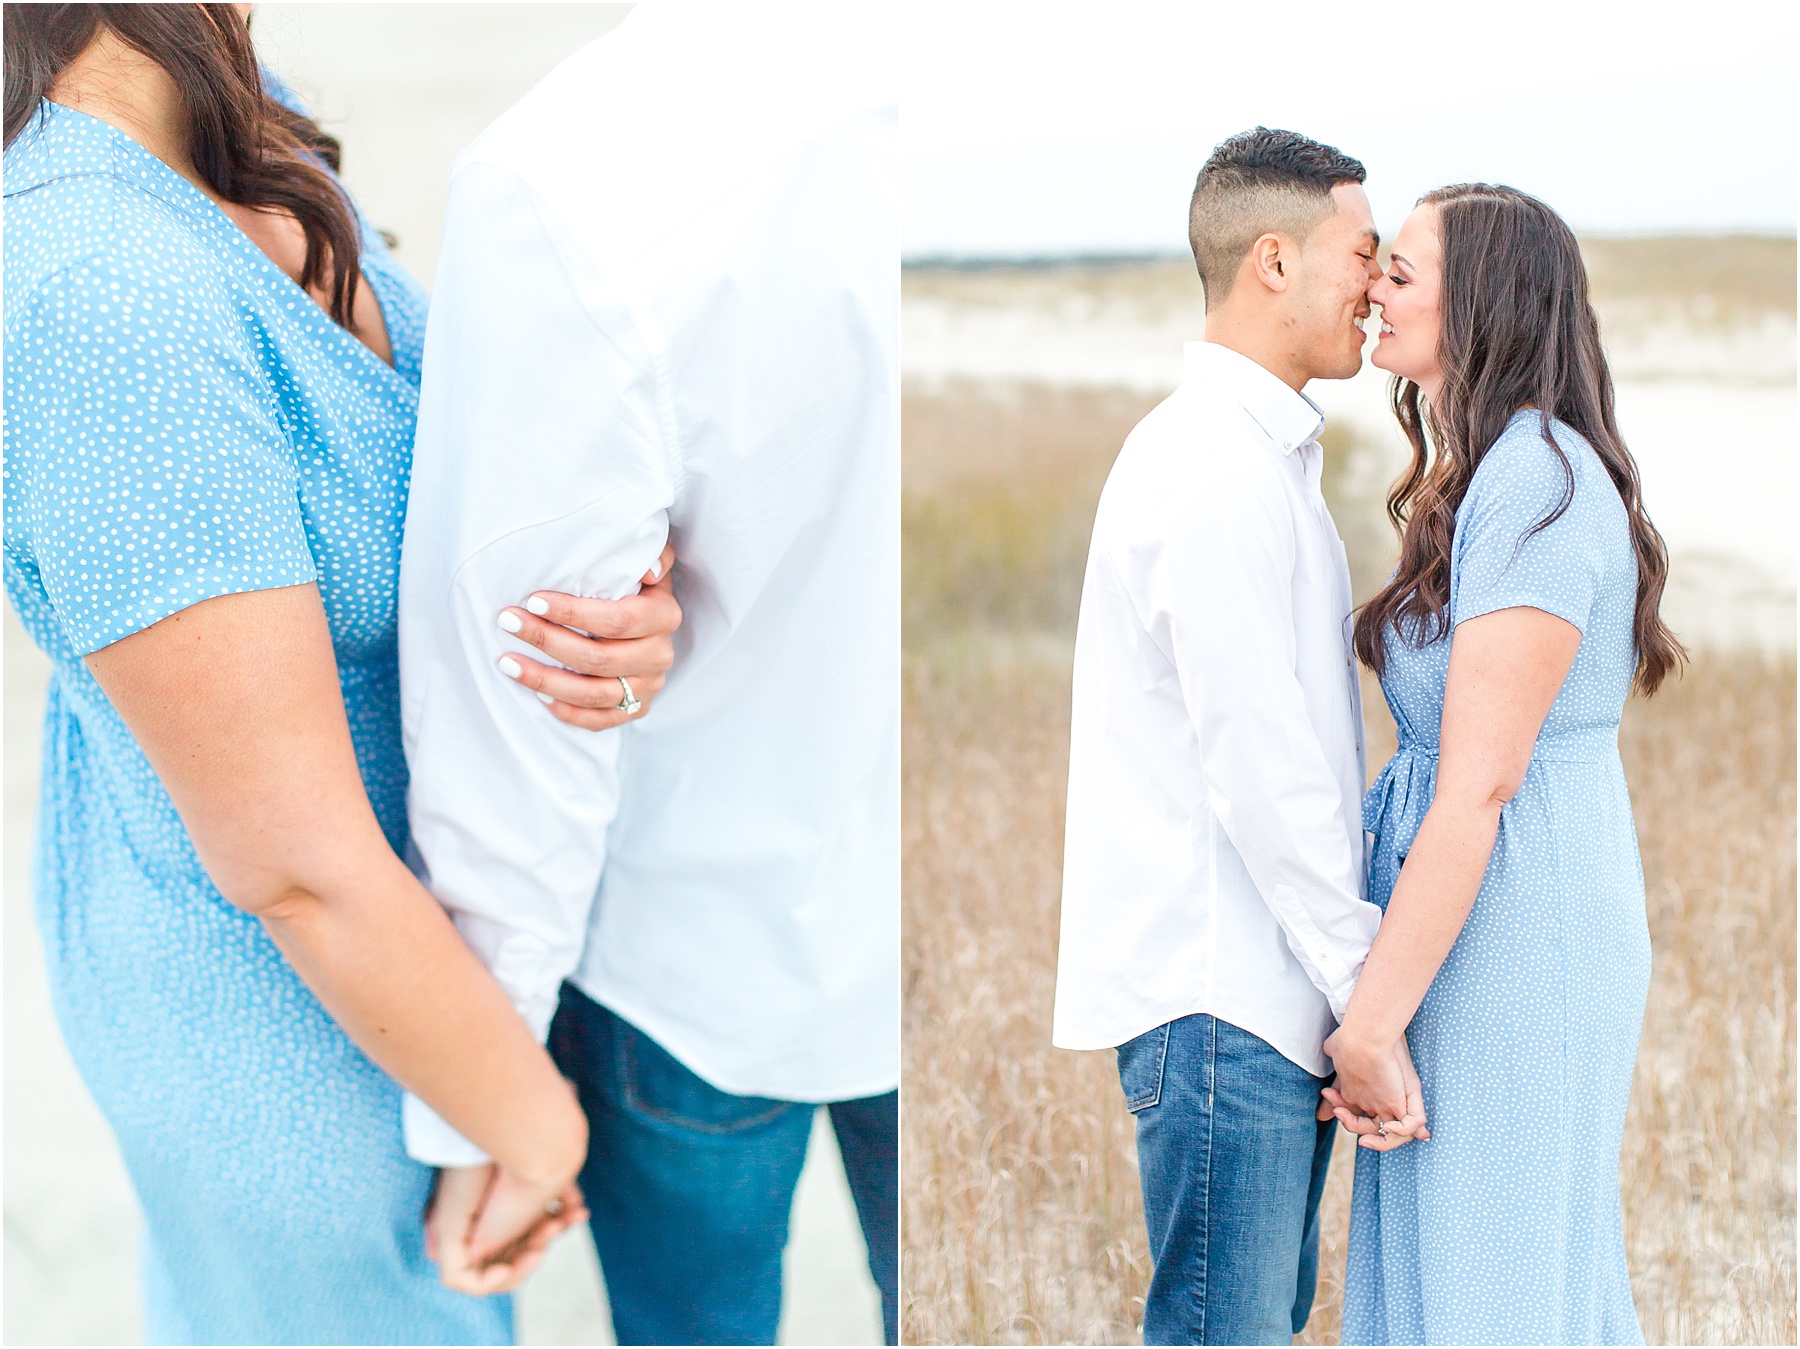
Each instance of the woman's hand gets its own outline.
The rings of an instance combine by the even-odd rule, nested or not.
[[[644,575],[639,594],[617,601],[583,598],[550,591],[534,592],[523,605],[505,608],[499,618],[500,627],[541,651],[556,664],[547,664],[512,653],[502,659],[501,670],[538,693],[554,716],[571,725],[598,732],[647,715],[673,661],[672,635],[683,619],[670,583],[674,552],[666,545],[656,565]],[[640,705],[632,714],[620,707],[626,696],[622,676]]]
[[[527,1116],[528,1128],[507,1138],[504,1158],[495,1148],[496,1160],[479,1166],[442,1169],[426,1217],[427,1253],[438,1262],[443,1283],[458,1291],[478,1296],[513,1290],[539,1263],[552,1238],[588,1215],[575,1179],[586,1160],[589,1132],[573,1086],[565,1079],[558,1079],[565,1091]]]
[[[1332,1057],[1337,1074],[1334,1084],[1323,1089],[1319,1118],[1327,1118],[1326,1107],[1348,1131],[1361,1135],[1359,1145],[1380,1151],[1390,1150],[1414,1139],[1428,1139],[1420,1083],[1404,1036],[1391,1046],[1378,1046],[1362,1040],[1342,1027],[1324,1042],[1325,1052]]]
[[[426,1219],[427,1255],[438,1263],[443,1284],[475,1297],[513,1291],[541,1262],[552,1240],[589,1216],[579,1190],[572,1183],[552,1194],[489,1162],[479,1166],[441,1169]]]

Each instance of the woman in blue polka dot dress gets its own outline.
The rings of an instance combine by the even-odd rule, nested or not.
[[[429,1261],[422,1221],[434,1174],[404,1155],[398,1078],[493,1156],[499,1168],[471,1249],[529,1231],[528,1244],[465,1286],[508,1288],[582,1209],[572,1182],[586,1149],[586,1121],[546,1053],[401,859],[407,835],[396,660],[396,585],[424,330],[424,299],[335,183],[335,143],[263,85],[239,6],[127,4],[5,7],[5,577],[12,604],[51,662],[35,887],[54,1002],[71,1054],[114,1130],[143,1207],[144,1317],[149,1340],[164,1343],[502,1343],[511,1340],[510,1299],[451,1292]]]
[[[1374,362],[1396,375],[1396,409],[1415,455],[1393,499],[1404,538],[1395,577],[1357,616],[1357,652],[1381,677],[1400,743],[1364,803],[1372,840],[1369,893],[1385,915],[1341,1027],[1327,1044],[1339,1076],[1325,1097],[1359,1139],[1343,1319],[1346,1344],[1641,1344],[1627,1273],[1618,1184],[1619,1151],[1651,966],[1643,881],[1616,734],[1632,686],[1648,694],[1679,665],[1683,653],[1656,613],[1666,571],[1663,543],[1642,509],[1636,468],[1620,437],[1580,252],[1567,226],[1543,204],[1511,189],[1474,185],[1430,193],[1403,225],[1388,272],[1370,290],[1384,320]]]

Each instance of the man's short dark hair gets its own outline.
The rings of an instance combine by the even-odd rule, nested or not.
[[[1209,308],[1228,297],[1243,258],[1257,238],[1273,231],[1304,240],[1322,220],[1332,215],[1331,190],[1342,183],[1362,183],[1367,175],[1362,164],[1331,147],[1292,132],[1258,127],[1228,138],[1217,146],[1199,174],[1190,205],[1189,238]]]

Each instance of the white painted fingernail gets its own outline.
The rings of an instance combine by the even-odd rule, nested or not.
[[[501,612],[498,618],[498,623],[501,629],[509,633],[515,634],[520,632],[523,626],[522,619],[510,610],[506,610]]]
[[[662,572],[660,558],[653,562],[650,570],[655,580],[660,580]]]
[[[546,704],[552,704],[556,701],[553,696],[547,694],[539,691],[536,696],[540,701]]]
[[[522,675],[522,667],[511,656],[502,656],[498,663],[501,672],[511,678],[516,679]]]
[[[548,613],[549,606],[548,601],[534,594],[527,599],[525,606],[531,613],[542,616]]]

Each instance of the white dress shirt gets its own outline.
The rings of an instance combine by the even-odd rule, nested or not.
[[[1322,417],[1316,405],[1248,358],[1215,343],[1188,343],[1184,383],[1131,432],[1100,498],[1085,577],[1076,646],[1060,953],[1053,1030],[1056,1045],[1076,1049],[1111,1048],[1182,1015],[1209,1013],[1255,1035],[1314,1075],[1332,1071],[1320,1046],[1342,1016],[1380,918],[1364,897],[1360,696],[1350,636],[1350,583],[1344,550],[1320,490]]]
[[[400,663],[413,838],[431,888],[540,1038],[565,978],[657,1040],[700,1077],[728,1092],[820,1102],[880,1094],[898,1083],[899,652],[896,100],[873,7],[649,4],[562,64],[460,156],[453,177],[430,322],[401,579]],[[497,627],[499,611],[542,589],[614,598],[632,593],[668,537],[678,553],[674,586],[685,613],[667,686],[644,720],[600,734],[567,727],[496,666],[508,649],[543,657]],[[432,1164],[472,1164],[483,1156],[415,1098],[406,1101],[408,1151]]]

